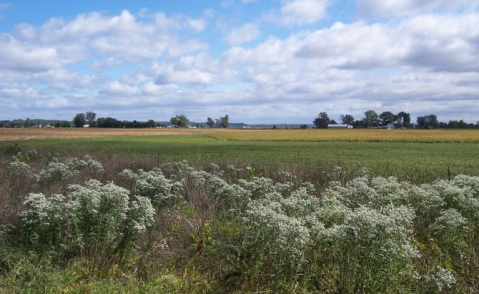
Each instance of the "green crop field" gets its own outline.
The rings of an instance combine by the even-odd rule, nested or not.
[[[479,175],[479,143],[449,143],[379,142],[312,141],[282,140],[258,141],[216,138],[235,132],[222,132],[213,135],[187,135],[136,137],[85,138],[77,139],[50,139],[23,141],[15,141],[23,150],[38,149],[70,156],[84,154],[133,158],[138,157],[155,162],[177,161],[186,160],[193,164],[206,164],[212,162],[245,166],[252,164],[263,169],[290,169],[301,166],[311,171],[330,171],[337,165],[352,174],[365,166],[373,175],[394,176],[419,182],[461,174]],[[262,131],[251,131],[246,133],[257,137]],[[14,144],[14,141],[1,143],[5,146]],[[279,132],[282,136],[285,132]]]

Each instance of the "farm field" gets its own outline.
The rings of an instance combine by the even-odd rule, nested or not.
[[[400,130],[366,129],[336,130],[332,129],[320,130],[305,130],[293,129],[287,130],[279,129],[275,130],[267,129],[153,129],[105,129],[89,128],[85,129],[79,128],[31,129],[27,128],[23,129],[16,129],[0,128],[0,141],[25,140],[66,138],[90,138],[123,137],[167,136],[176,135],[196,135],[200,134],[224,140],[257,141],[334,141],[357,142],[420,142],[429,143],[433,142],[438,143],[450,142],[479,143],[479,130]]]
[[[433,132],[438,143],[388,142],[380,135],[391,131],[359,131],[358,134],[365,134],[371,138],[376,137],[376,142],[341,141],[339,135],[343,138],[356,133],[347,130],[330,132],[329,138],[336,136],[334,140],[324,141],[314,139],[307,141],[294,139],[307,134],[321,134],[321,132],[293,130],[287,131],[240,131],[230,130],[206,133],[202,130],[181,130],[177,132],[169,130],[154,130],[152,136],[139,136],[141,131],[133,136],[125,136],[130,132],[109,132],[116,137],[102,137],[26,140],[3,142],[2,145],[18,144],[26,150],[37,149],[53,153],[57,152],[66,156],[76,156],[86,154],[93,156],[132,158],[139,157],[154,163],[161,162],[186,160],[197,165],[207,164],[212,162],[247,166],[252,164],[264,170],[287,169],[303,169],[312,174],[324,171],[328,172],[339,166],[352,177],[358,169],[365,167],[374,175],[391,176],[421,182],[447,177],[457,174],[479,175],[479,143],[450,143],[444,134],[450,137],[453,132]],[[479,132],[467,131],[459,137],[475,137]],[[270,141],[256,140],[262,133],[266,137],[273,137]],[[58,132],[62,135],[76,136],[76,129],[69,132]],[[89,132],[80,129],[80,134],[97,135],[96,130]],[[430,137],[429,133],[422,132]],[[401,130],[396,133],[402,134]]]
[[[375,129],[313,129],[311,130],[233,130],[216,132],[212,132],[210,135],[220,139],[231,140],[258,141],[334,141],[357,142],[420,142],[424,143],[453,142],[460,142],[479,143],[479,130],[397,130]]]
[[[478,244],[479,144],[475,142],[478,131],[446,132],[412,131],[412,137],[407,137],[408,132],[379,130],[327,130],[134,130],[56,129],[52,130],[14,130],[10,132],[0,131],[0,293],[193,293],[477,293]]]
[[[117,137],[121,137],[126,136],[130,137],[141,136],[154,136],[177,135],[185,135],[211,132],[211,130],[205,129],[134,129],[111,129],[89,128],[56,128],[48,129],[18,128],[0,128],[0,141],[25,140],[51,139],[60,138],[94,138]]]

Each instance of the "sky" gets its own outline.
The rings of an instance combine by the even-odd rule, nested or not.
[[[182,1],[152,0],[148,1],[104,0],[61,1],[57,0],[0,0],[0,120],[27,118],[60,119],[71,120],[77,113],[93,111],[100,117],[112,117],[122,120],[147,120],[166,121],[178,114],[185,114],[191,121],[200,122],[228,114],[231,122],[256,123],[311,123],[319,112],[327,112],[330,118],[338,120],[340,114],[351,114],[359,120],[367,110],[399,112],[409,112],[413,118],[422,115],[436,114],[440,121],[463,119],[472,124],[479,120],[479,5],[477,0],[229,0]]]

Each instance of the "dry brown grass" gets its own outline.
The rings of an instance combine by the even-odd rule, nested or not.
[[[212,136],[219,139],[228,140],[251,141],[336,141],[359,142],[416,142],[420,143],[437,142],[450,142],[479,143],[479,130],[392,130],[378,129],[324,129],[302,130],[292,129],[290,130],[231,130],[227,132],[214,132]]]
[[[288,130],[222,129],[103,129],[91,128],[85,129],[81,128],[25,129],[0,129],[0,141],[72,138],[92,138],[115,137],[146,137],[180,135],[205,135],[222,140],[245,141],[337,141],[360,142],[422,142],[426,143],[431,142],[456,142],[479,143],[479,130],[393,130],[363,129],[341,130],[330,129],[324,130],[302,130],[292,129]]]
[[[111,137],[129,137],[133,136],[137,137],[154,136],[181,135],[202,134],[213,132],[212,130],[204,129],[125,129],[119,129],[75,128],[36,129],[26,128],[6,129],[0,129],[0,141],[25,140],[44,139],[67,138],[88,138]]]

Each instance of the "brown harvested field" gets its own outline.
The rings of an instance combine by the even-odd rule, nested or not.
[[[400,142],[423,143],[441,142],[472,143],[479,143],[479,130],[413,130],[415,129],[401,130],[371,129],[324,129],[302,130],[295,129],[283,130],[273,130],[231,130],[227,132],[213,132],[211,136],[224,140],[247,141],[334,141],[357,142]]]
[[[19,128],[14,129],[2,128],[0,131],[0,141],[28,140],[66,138],[88,138],[111,137],[135,137],[156,136],[179,135],[204,134],[213,132],[212,130],[206,129],[127,129],[116,129],[78,128],[65,128],[43,129]]]
[[[230,129],[129,129],[66,128],[44,129],[9,129],[0,129],[0,141],[34,140],[41,139],[96,138],[119,137],[147,137],[181,135],[204,135],[221,140],[240,141],[335,141],[358,142],[395,142],[430,143],[434,142],[479,143],[479,130],[385,130],[369,129],[337,130],[333,129],[323,130],[304,130],[292,129],[288,130]]]

